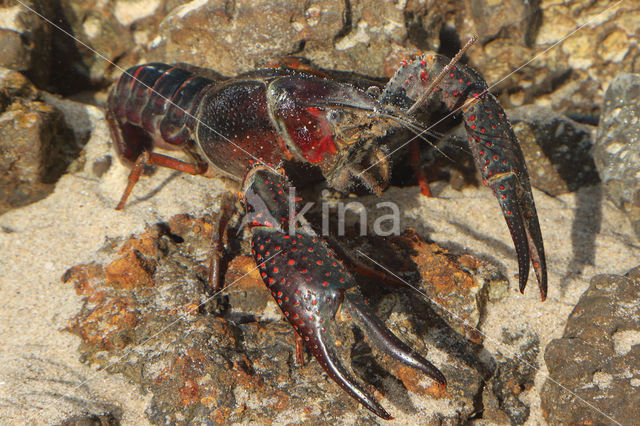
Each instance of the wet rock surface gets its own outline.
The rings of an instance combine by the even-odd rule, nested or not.
[[[597,141],[594,153],[594,157],[608,198],[619,208],[628,213],[638,239],[640,238],[640,106],[637,102],[640,97],[640,74],[621,73],[613,80],[606,92],[604,101],[602,117],[598,128]]]
[[[545,360],[550,374],[542,393],[542,407],[547,420],[552,423],[569,423],[600,424],[609,423],[613,419],[622,424],[635,424],[640,414],[640,318],[640,266],[623,275],[598,275],[592,279],[590,285],[570,315],[562,338],[554,340],[546,347]]]
[[[232,259],[225,276],[226,288],[220,295],[212,295],[206,284],[206,263],[212,226],[209,219],[196,219],[182,215],[122,242],[111,241],[102,249],[107,253],[116,253],[117,258],[105,266],[94,263],[75,266],[67,271],[62,279],[83,298],[83,307],[66,329],[81,338],[80,352],[84,362],[103,367],[113,374],[119,373],[154,395],[146,414],[152,423],[233,422],[342,421],[355,416],[360,422],[377,419],[340,390],[306,354],[304,367],[295,366],[295,347],[293,331],[266,290],[251,258],[243,255]],[[450,326],[438,315],[441,310],[459,320],[479,320],[477,294],[444,301],[457,286],[462,293],[479,287],[474,277],[486,266],[470,256],[454,256],[410,232],[389,241],[389,251],[404,252],[411,261],[403,266],[392,262],[399,272],[426,282],[434,282],[446,275],[454,277],[438,286],[419,288],[424,297],[409,289],[385,289],[380,283],[363,288],[377,305],[379,313],[399,336],[437,365],[446,376],[449,384],[444,390],[432,381],[408,368],[374,355],[357,329],[353,332],[345,325],[339,352],[344,363],[388,401],[392,410],[409,415],[419,412],[424,403],[431,407],[427,419],[431,425],[443,421],[464,421],[476,413],[484,381],[491,376],[495,366],[480,344],[464,336],[465,327]]]

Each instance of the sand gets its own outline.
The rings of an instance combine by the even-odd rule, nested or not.
[[[75,131],[91,131],[91,137],[86,147],[84,169],[61,177],[53,193],[43,200],[0,216],[0,400],[1,422],[7,424],[52,424],[77,414],[121,410],[123,424],[142,424],[147,422],[144,412],[151,398],[120,376],[114,376],[81,363],[77,349],[80,339],[63,331],[69,320],[80,308],[81,301],[70,285],[62,283],[61,276],[71,265],[106,260],[99,250],[110,239],[127,236],[179,213],[201,214],[218,210],[218,197],[225,191],[226,183],[221,180],[189,176],[161,169],[153,177],[142,180],[124,211],[113,210],[125,184],[128,170],[117,162],[98,180],[91,171],[92,163],[106,154],[114,156],[102,112],[97,108],[65,103],[77,116]],[[421,197],[417,188],[392,188],[381,198],[406,206],[402,227],[410,226],[456,252],[466,251],[489,260],[499,266],[510,279],[509,295],[501,301],[490,303],[483,329],[487,349],[492,352],[504,351],[499,338],[503,327],[513,328],[526,323],[539,335],[541,347],[561,335],[568,315],[593,276],[602,273],[621,274],[640,264],[640,243],[634,242],[631,228],[625,217],[606,200],[600,187],[590,187],[555,198],[534,192],[544,238],[549,268],[549,298],[541,304],[533,275],[524,296],[517,292],[515,250],[497,203],[489,190],[474,188],[458,191],[436,184],[434,200]],[[539,394],[547,373],[541,350],[535,388],[523,396],[532,409],[528,424],[543,424]],[[365,203],[374,204],[381,199],[366,196]]]

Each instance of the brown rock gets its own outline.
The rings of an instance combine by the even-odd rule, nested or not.
[[[106,281],[117,288],[132,288],[140,286],[145,287],[149,287],[154,285],[153,277],[156,267],[156,261],[146,258],[143,254],[136,250],[131,250],[122,257],[114,261],[105,268]]]
[[[0,69],[0,214],[10,209],[28,204],[43,198],[53,190],[53,185],[63,172],[73,156],[75,150],[73,134],[68,128],[61,113],[54,107],[40,101],[36,89],[18,72]]]
[[[53,7],[50,1],[38,0],[25,0],[20,3],[14,0],[8,0],[0,4],[0,42],[0,67],[6,68],[24,73],[39,87],[44,87],[48,84],[52,65],[52,28],[39,14],[49,19],[53,19]]]

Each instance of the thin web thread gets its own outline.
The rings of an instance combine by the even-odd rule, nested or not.
[[[475,330],[486,339],[496,343],[500,346],[501,343],[497,340],[490,337],[474,326],[468,323],[459,315],[436,302],[425,293],[409,283],[358,249],[356,251],[361,255],[384,270],[388,273],[401,281],[406,285],[416,291],[433,304],[462,322],[463,324],[471,329]],[[516,354],[515,351],[507,350],[512,356],[524,364],[530,367],[576,398],[592,409],[613,422],[614,423],[621,426],[621,424],[584,399],[565,386],[548,375],[540,372],[538,367],[529,363]],[[500,350],[505,350],[501,346]]]
[[[276,170],[266,163],[241,147],[226,136],[222,134],[204,122],[176,104],[168,98],[158,92],[134,76],[118,65],[111,61],[105,56],[65,30],[47,18],[24,3],[20,0],[15,0],[25,8],[38,16],[60,31],[85,47],[94,53],[102,59],[113,66],[120,71],[133,79],[156,95],[161,98],[174,107],[183,112],[183,113],[225,140],[261,164],[276,172]]]
[[[181,111],[253,158],[275,172],[273,168],[239,146],[232,141],[173,102],[130,74],[125,70],[91,47],[24,3],[20,0],[15,0],[19,4],[94,53],[102,59],[133,79]],[[604,13],[623,2],[623,0],[619,0],[618,2],[610,6],[574,30],[566,36],[542,52],[487,88],[482,95],[492,88],[552,49]],[[464,324],[476,330],[486,338],[492,340],[478,329],[469,325],[456,314],[437,304],[421,291],[414,287],[398,276],[363,253],[358,250],[361,255],[373,262],[441,308],[457,318],[461,319]],[[228,289],[243,278],[256,270],[283,251],[278,251],[269,258],[229,284],[223,289],[215,293],[197,306],[194,310],[199,308]],[[621,424],[549,376],[544,376],[591,408],[616,424]],[[434,124],[409,140],[401,146],[388,154],[390,156],[414,140],[428,132],[434,127],[467,105],[463,104]],[[184,318],[180,317],[143,341],[146,342],[156,337]],[[74,387],[70,392],[77,390],[96,377],[96,373]],[[111,366],[115,362],[119,362],[131,353],[134,349],[130,349],[114,362],[109,363]],[[512,354],[521,361],[539,371],[536,367],[529,364],[512,352]],[[374,166],[380,162],[377,162],[358,174],[361,175]]]
[[[499,80],[492,84],[486,89],[478,95],[478,98],[474,98],[465,102],[459,107],[455,109],[436,122],[432,125],[410,139],[399,147],[390,152],[386,157],[389,157],[413,141],[432,129],[439,124],[453,115],[460,110],[469,106],[481,97],[485,95],[494,87],[528,65],[535,60],[548,52],[564,41],[611,9],[621,4],[624,0],[619,0],[619,1],[611,5],[582,24],[555,43]],[[383,160],[379,160],[379,161],[371,165],[357,175],[360,176]]]

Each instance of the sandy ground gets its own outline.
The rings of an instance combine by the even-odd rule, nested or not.
[[[127,170],[117,163],[99,180],[88,171],[94,160],[111,151],[106,125],[99,110],[88,106],[76,126],[93,131],[86,149],[86,171],[63,176],[50,196],[39,202],[0,216],[0,411],[0,422],[7,424],[50,424],[83,412],[98,412],[119,407],[124,424],[139,424],[147,422],[144,411],[151,399],[119,376],[113,376],[81,364],[77,350],[79,339],[62,330],[81,305],[72,287],[62,283],[60,277],[71,266],[92,261],[103,261],[99,249],[108,239],[142,231],[145,225],[165,220],[178,213],[198,214],[218,210],[217,199],[225,188],[221,180],[192,177],[165,170],[158,171],[152,179],[145,179],[136,187],[134,196],[123,213],[113,210],[126,181]],[[489,190],[472,188],[460,192],[436,186],[436,199],[421,198],[417,188],[391,189],[382,197],[406,206],[402,227],[412,226],[457,253],[463,250],[489,260],[499,266],[510,279],[511,290],[505,299],[489,304],[488,315],[482,330],[486,335],[485,345],[492,352],[502,351],[499,337],[503,326],[513,327],[526,322],[539,335],[541,347],[562,334],[566,319],[593,275],[603,273],[624,273],[640,263],[640,245],[634,243],[629,223],[604,197],[599,187],[584,188],[578,192],[553,198],[538,191],[534,193],[542,228],[549,267],[549,299],[541,304],[533,275],[525,295],[517,293],[515,250],[496,202]],[[541,352],[535,388],[525,396],[532,408],[529,424],[543,423],[538,395],[547,374]],[[375,203],[381,201],[369,196],[364,202]]]

